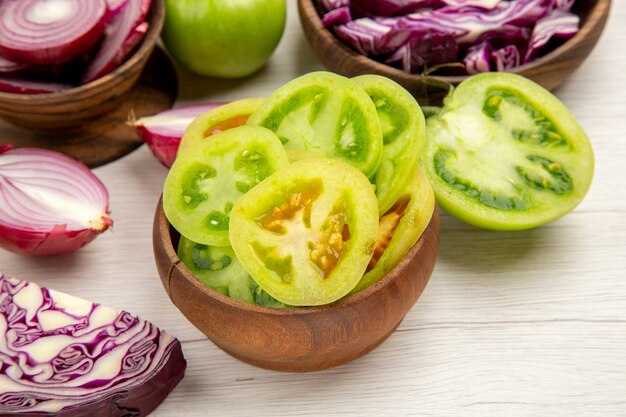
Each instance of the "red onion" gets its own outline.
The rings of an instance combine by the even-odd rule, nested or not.
[[[82,78],[81,83],[88,83],[107,74],[117,68],[125,59],[134,48],[141,42],[148,28],[148,23],[144,21],[150,5],[151,0],[128,0],[121,8],[105,31],[105,37],[97,53],[90,63]]]
[[[102,417],[125,416],[141,417],[151,413],[183,378],[186,364],[179,341],[149,322],[124,311],[119,313],[108,307],[27,282],[8,277],[0,273],[0,398],[0,416],[15,416]]]
[[[100,180],[86,167],[72,158],[51,150],[32,148],[11,149],[4,145],[0,150],[0,246],[11,251],[27,255],[50,255],[71,252],[85,245],[112,225],[108,210],[109,198],[107,190]]]
[[[3,1],[0,5],[0,54],[10,60],[21,63],[40,64],[58,64],[66,62],[95,45],[104,31],[108,18],[108,10],[105,0],[21,0],[17,1]]]
[[[151,116],[129,121],[129,124],[136,127],[138,134],[147,144],[156,158],[165,166],[169,168],[174,162],[181,138],[189,124],[198,116],[212,109],[220,106],[226,104],[226,102],[213,102],[215,103],[196,104],[169,110]]]
[[[110,12],[113,15],[117,14],[128,1],[129,0],[107,0],[107,4]]]
[[[34,80],[29,79],[22,76],[4,75],[0,74],[0,91],[19,94],[41,94],[58,92],[72,88],[72,85],[68,84]]]
[[[13,73],[19,71],[28,67],[28,65],[26,64],[22,64],[11,61],[0,56],[0,74],[4,74]]]

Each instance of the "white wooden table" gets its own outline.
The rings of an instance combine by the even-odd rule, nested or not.
[[[319,373],[293,374],[262,370],[235,360],[213,345],[181,315],[168,299],[158,278],[152,255],[151,236],[153,213],[166,172],[145,146],[127,156],[95,171],[109,188],[115,228],[76,254],[44,259],[32,259],[0,251],[0,271],[141,315],[180,338],[188,361],[187,375],[167,400],[152,414],[156,417],[175,416],[433,416],[568,416],[626,417],[626,157],[626,0],[614,0],[608,26],[599,44],[584,65],[556,93],[584,126],[595,147],[596,169],[593,185],[583,204],[563,219],[533,231],[502,233],[478,230],[443,214],[440,256],[429,286],[395,333],[379,348],[352,363]],[[180,70],[180,102],[266,96],[283,83],[303,73],[322,68],[303,37],[294,1],[290,1],[288,25],[282,41],[266,68],[247,80],[213,81]]]

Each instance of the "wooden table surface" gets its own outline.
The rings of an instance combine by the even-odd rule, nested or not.
[[[189,365],[185,378],[152,416],[423,416],[626,416],[626,144],[626,0],[615,0],[606,31],[586,63],[556,93],[586,130],[594,146],[597,167],[590,193],[575,211],[560,220],[535,230],[511,233],[478,230],[443,214],[440,256],[429,286],[394,334],[385,343],[366,356],[342,367],[320,372],[301,374],[282,373],[255,368],[225,354],[187,321],[169,301],[158,278],[152,255],[151,231],[154,209],[167,171],[152,156],[145,146],[118,161],[94,170],[109,189],[115,228],[76,254],[43,259],[32,259],[0,251],[0,271],[140,315],[180,338]],[[179,69],[180,89],[179,103],[264,96],[295,76],[321,68],[302,35],[294,0],[290,0],[288,24],[280,45],[265,69],[248,79],[225,81],[204,79]]]

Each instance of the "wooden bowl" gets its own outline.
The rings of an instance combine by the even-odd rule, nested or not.
[[[426,82],[423,77],[377,62],[355,51],[343,43],[324,27],[314,5],[314,0],[298,0],[298,8],[301,22],[306,38],[322,63],[330,70],[349,77],[365,74],[376,74],[385,76],[394,80],[403,86],[415,96],[422,105],[438,104],[447,92],[447,85],[460,83],[468,76],[430,76]],[[612,0],[577,0],[572,11],[581,17],[580,31],[558,48],[528,64],[513,68],[510,72],[520,74],[535,81],[551,91],[560,85],[580,66],[595,46],[605,26]]]
[[[238,359],[260,367],[283,371],[315,371],[343,364],[363,355],[382,343],[399,324],[421,294],[433,270],[439,243],[439,217],[437,209],[423,235],[400,263],[382,280],[360,292],[325,306],[275,309],[239,302],[207,287],[191,274],[176,254],[179,236],[167,220],[159,200],[153,226],[153,246],[158,273],[171,300],[190,321],[220,348]]]
[[[163,26],[165,12],[164,7],[164,0],[153,0],[147,19],[149,23],[149,28],[140,46],[129,59],[114,71],[92,82],[65,91],[46,94],[17,94],[0,92],[0,116],[11,123],[33,129],[55,129],[76,126],[88,120],[108,112],[120,104],[137,81],[154,47]]]

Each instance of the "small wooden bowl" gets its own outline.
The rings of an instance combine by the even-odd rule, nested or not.
[[[176,254],[179,236],[167,220],[159,200],[153,227],[153,246],[158,273],[171,300],[190,321],[220,348],[238,359],[260,367],[283,371],[314,371],[340,365],[362,356],[383,342],[399,324],[421,294],[429,279],[434,267],[439,244],[439,217],[437,209],[423,235],[400,263],[382,280],[360,292],[325,306],[273,309],[239,302],[207,287],[191,274]]]
[[[355,51],[343,43],[324,27],[314,5],[314,0],[298,0],[299,15],[306,38],[322,63],[330,70],[349,77],[365,74],[376,74],[385,76],[394,80],[403,86],[415,96],[422,105],[438,104],[447,92],[447,85],[452,84],[457,85],[468,76],[429,76],[430,82],[425,82],[423,77],[377,62]],[[551,91],[560,85],[580,66],[593,49],[601,34],[608,18],[611,0],[577,0],[572,11],[581,17],[580,31],[558,48],[528,64],[513,68],[510,72],[520,74],[535,81]]]
[[[92,82],[65,91],[46,94],[17,94],[0,92],[0,116],[12,124],[34,129],[55,129],[76,126],[88,120],[108,112],[120,104],[137,81],[154,47],[163,26],[165,13],[164,0],[153,0],[147,19],[149,23],[149,28],[140,46],[130,58],[114,71]]]

